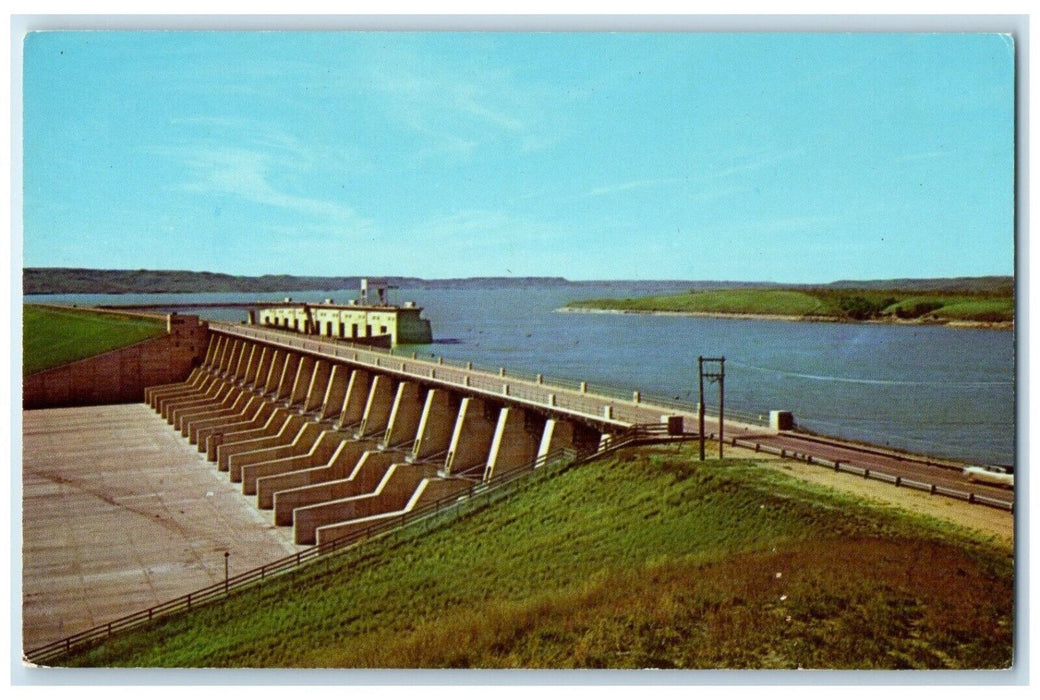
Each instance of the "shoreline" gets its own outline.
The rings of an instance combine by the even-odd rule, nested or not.
[[[559,313],[594,313],[601,314],[671,316],[749,320],[773,320],[791,322],[804,322],[916,326],[945,326],[953,328],[1014,331],[1014,321],[993,322],[964,320],[923,321],[914,319],[872,319],[863,321],[824,316],[809,316],[722,312],[648,310],[571,307],[565,306],[554,310]]]

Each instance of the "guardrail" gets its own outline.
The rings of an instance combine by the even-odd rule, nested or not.
[[[169,616],[225,599],[232,593],[279,575],[295,570],[316,560],[357,548],[374,541],[386,539],[418,524],[452,517],[490,504],[510,494],[533,477],[542,479],[557,475],[573,466],[605,455],[629,444],[662,435],[656,426],[636,426],[618,434],[595,450],[582,452],[564,448],[558,449],[530,462],[497,475],[492,481],[472,483],[466,492],[443,498],[412,511],[402,512],[400,516],[375,523],[357,532],[314,546],[184,595],[26,652],[25,657],[30,663],[43,664],[120,632],[135,628]]]
[[[731,445],[752,449],[757,452],[764,452],[832,469],[837,472],[841,472],[889,483],[897,487],[904,487],[927,492],[933,495],[939,495],[999,509],[1014,513],[1014,501],[1007,501],[968,491],[964,491],[909,479],[865,466],[857,466],[841,460],[834,461],[787,449],[739,438],[730,438]]]

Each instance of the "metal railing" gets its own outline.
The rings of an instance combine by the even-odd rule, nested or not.
[[[383,539],[420,523],[456,515],[489,505],[530,481],[527,477],[549,478],[573,466],[599,457],[625,446],[661,434],[658,429],[636,426],[626,431],[622,431],[600,445],[598,449],[581,452],[572,449],[560,448],[527,463],[498,474],[489,482],[470,483],[466,491],[447,496],[413,510],[395,513],[358,531],[331,541],[319,544],[171,600],[167,601],[26,652],[25,659],[31,663],[44,664],[119,632],[136,628],[166,617],[226,599],[231,593],[297,569],[319,559]]]

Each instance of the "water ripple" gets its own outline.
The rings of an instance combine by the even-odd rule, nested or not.
[[[942,387],[972,389],[1000,386],[1014,386],[1014,381],[987,381],[965,382],[935,381],[900,380],[872,379],[800,373],[752,365],[733,360],[727,360],[734,365],[755,371],[802,379],[821,381],[871,385],[926,387],[940,386]]]

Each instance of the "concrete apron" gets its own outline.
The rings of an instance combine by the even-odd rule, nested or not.
[[[24,649],[33,648],[224,580],[224,551],[229,551],[232,576],[297,551],[291,529],[273,526],[269,515],[258,511],[233,483],[144,403],[24,411],[22,495],[23,533],[22,564]]]

